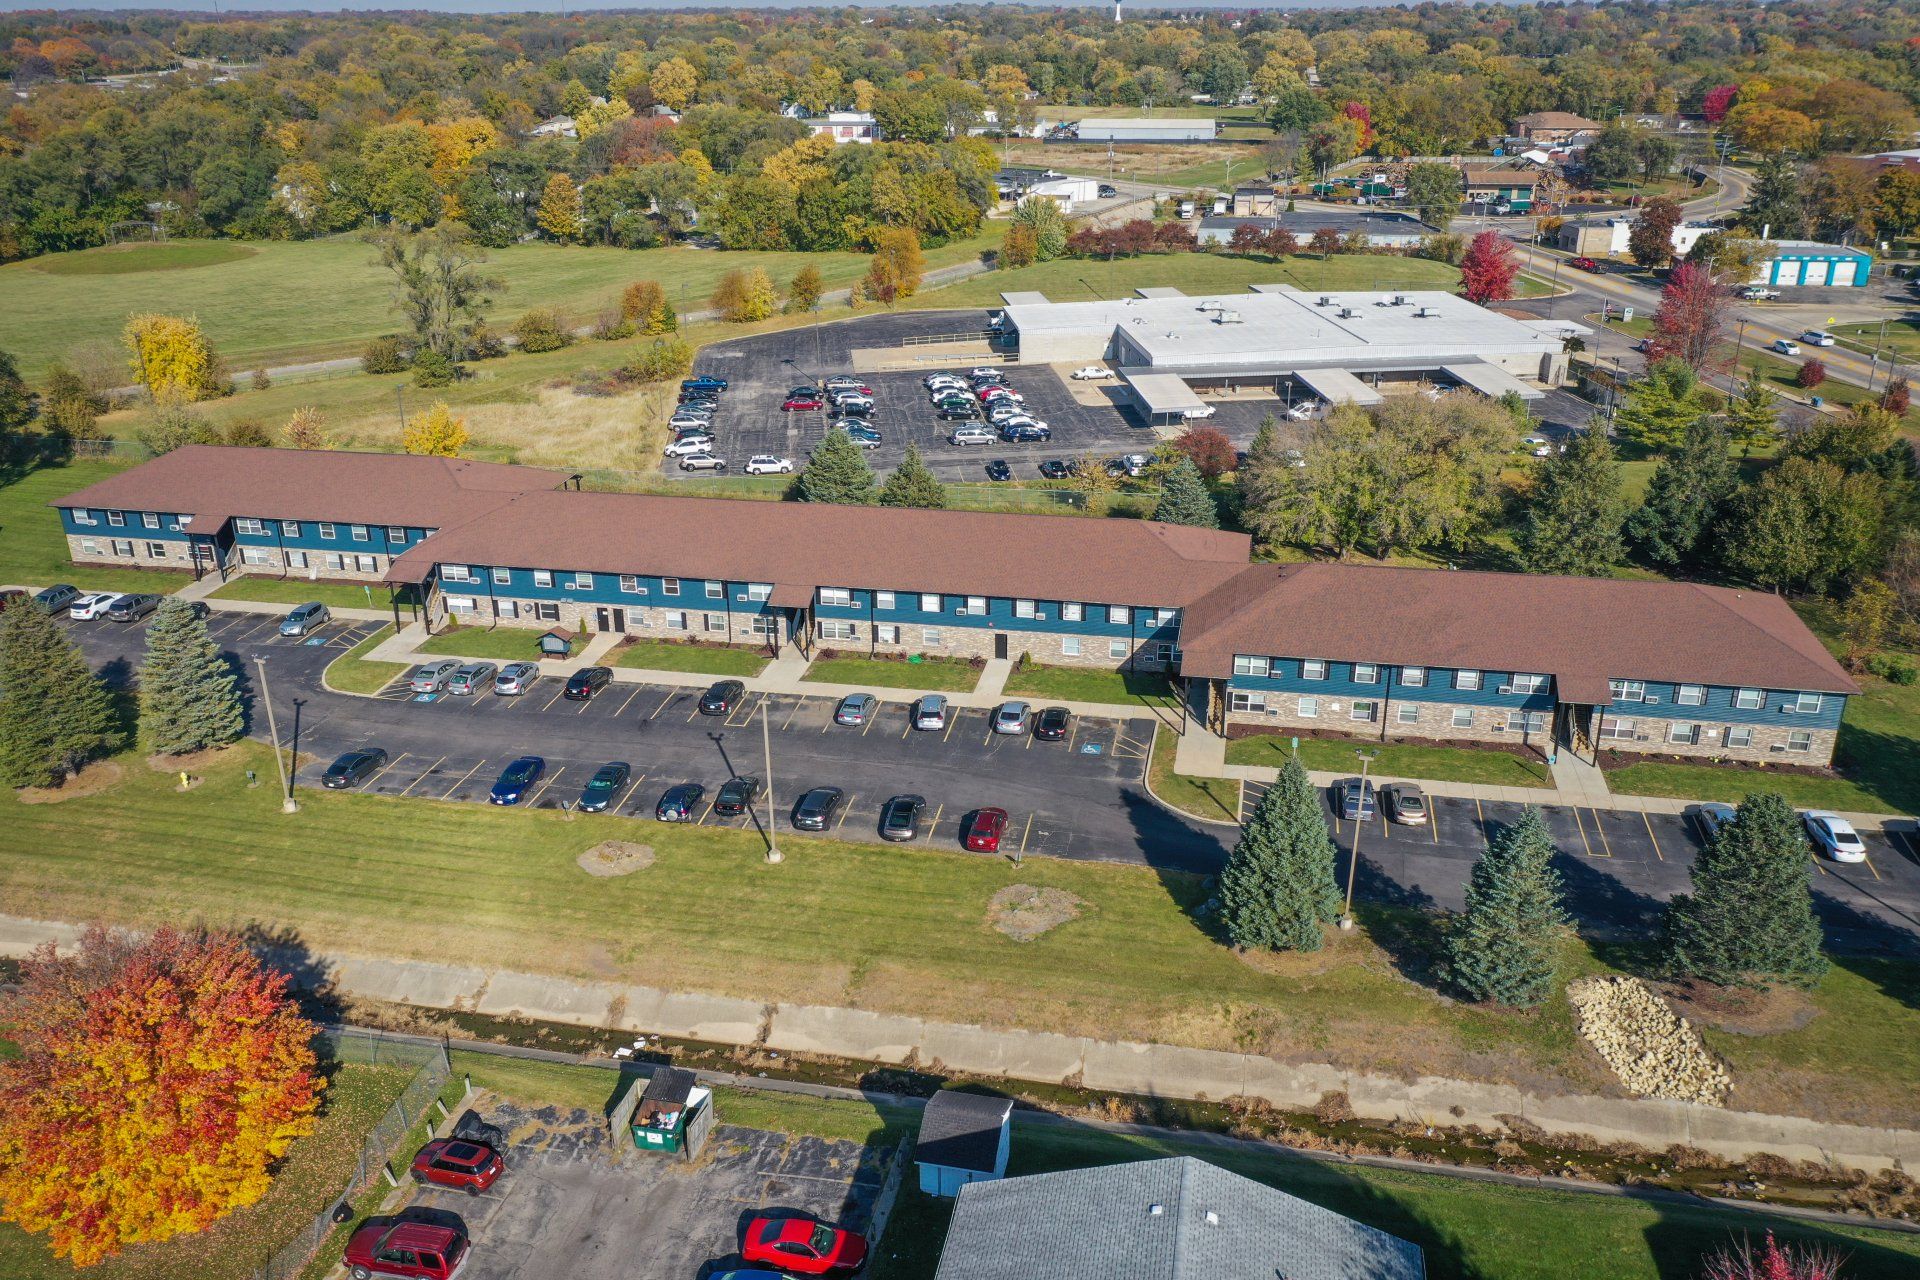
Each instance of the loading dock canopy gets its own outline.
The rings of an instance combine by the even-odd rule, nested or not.
[[[1125,376],[1143,411],[1152,418],[1168,415],[1180,415],[1203,406],[1203,402],[1191,389],[1183,378],[1172,374],[1127,372]]]
[[[1330,404],[1351,403],[1366,406],[1380,403],[1383,398],[1380,393],[1344,369],[1330,368],[1296,370],[1295,377],[1320,395]]]
[[[1529,385],[1503,369],[1484,362],[1460,362],[1442,366],[1442,372],[1459,382],[1491,398],[1497,399],[1510,392],[1528,400],[1544,399],[1544,392]]]

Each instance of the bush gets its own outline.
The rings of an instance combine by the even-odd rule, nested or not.
[[[507,345],[501,336],[482,322],[474,327],[467,340],[465,351],[466,358],[470,360],[483,360],[503,357],[507,351]]]
[[[632,322],[625,319],[617,312],[601,313],[595,323],[591,335],[595,341],[611,341],[624,339],[634,336],[636,329]]]
[[[418,387],[437,387],[450,385],[461,376],[459,365],[448,357],[427,349],[419,353],[413,362],[413,382]]]
[[[630,377],[639,382],[656,382],[685,377],[691,371],[693,360],[693,348],[680,338],[662,338],[656,340],[640,351],[624,371]]]
[[[258,392],[270,389],[272,383],[268,372],[264,367],[253,371],[250,381],[251,390]]]
[[[1795,379],[1801,388],[1810,390],[1822,384],[1826,378],[1826,370],[1823,362],[1816,358],[1809,358],[1801,366]]]
[[[513,332],[522,351],[533,353],[554,351],[569,346],[574,337],[559,316],[552,309],[539,308],[527,312],[513,325]]]
[[[1920,669],[1913,658],[1903,654],[1887,653],[1876,653],[1867,660],[1867,668],[1872,674],[1897,685],[1912,686],[1920,679]]]
[[[364,349],[361,358],[364,372],[377,375],[401,372],[410,366],[407,350],[397,337],[386,336],[373,339]]]

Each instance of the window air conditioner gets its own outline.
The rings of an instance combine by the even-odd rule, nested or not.
[[[1656,695],[1649,695],[1644,698],[1645,705],[1654,705],[1660,703],[1660,698]]]
[[[1510,695],[1513,691],[1511,685],[1503,685],[1498,688],[1497,692],[1501,695]]]

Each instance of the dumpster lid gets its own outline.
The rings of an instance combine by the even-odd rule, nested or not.
[[[696,1084],[696,1077],[694,1073],[685,1069],[664,1066],[657,1068],[649,1080],[641,1101],[668,1104],[686,1104]]]

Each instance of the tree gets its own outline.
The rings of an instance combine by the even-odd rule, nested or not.
[[[202,1231],[234,1210],[259,1201],[271,1187],[271,1171],[297,1139],[313,1132],[322,1084],[310,1045],[316,1029],[297,1012],[284,974],[267,967],[233,935],[186,932],[165,925],[145,938],[90,928],[75,952],[62,956],[46,943],[24,963],[21,987],[9,1004],[9,1033],[19,1056],[0,1062],[0,1201],[5,1217],[31,1233],[45,1233],[51,1252],[81,1268],[99,1262],[126,1247]]]
[[[324,415],[317,407],[305,406],[295,410],[281,430],[287,446],[297,449],[323,449],[331,447],[331,442],[324,431]]]
[[[1457,169],[1445,163],[1423,162],[1408,166],[1405,180],[1407,206],[1415,210],[1422,221],[1445,233],[1457,214],[1461,200],[1461,180]]]
[[[1464,297],[1479,305],[1486,305],[1511,299],[1518,267],[1511,245],[1500,233],[1490,230],[1481,232],[1473,238],[1461,264],[1461,271]]]
[[[772,316],[778,310],[778,298],[770,276],[760,267],[735,269],[722,276],[709,303],[725,320],[735,323],[755,322]]]
[[[187,601],[167,596],[156,611],[147,633],[147,654],[140,673],[141,726],[156,753],[177,755],[230,744],[240,738],[245,728],[245,717],[234,668]]]
[[[890,228],[877,235],[869,270],[861,288],[866,296],[888,304],[910,297],[919,289],[926,268],[918,234],[910,228]]]
[[[97,421],[98,415],[108,407],[107,399],[94,384],[62,362],[55,362],[48,369],[42,383],[40,413],[48,432],[74,441],[98,439],[101,434]]]
[[[1726,423],[1730,439],[1741,447],[1743,456],[1749,456],[1754,448],[1770,446],[1779,436],[1776,399],[1772,390],[1763,383],[1756,370],[1742,385],[1741,391],[1727,406]]]
[[[393,308],[405,316],[416,343],[416,360],[422,352],[431,352],[451,363],[464,356],[495,291],[504,287],[503,281],[480,270],[488,258],[468,234],[448,225],[425,232],[408,234],[389,229],[372,236],[381,263],[394,279]]]
[[[1678,150],[1673,141],[1657,133],[1645,133],[1634,141],[1634,152],[1644,181],[1651,183],[1663,178],[1671,169]]]
[[[1665,949],[1667,965],[1676,976],[1727,986],[1767,989],[1777,984],[1809,987],[1825,973],[1827,964],[1820,952],[1821,930],[1813,910],[1808,882],[1806,837],[1799,817],[1779,794],[1761,793],[1746,796],[1732,820],[1720,826],[1689,867],[1693,892],[1673,898],[1665,912]]]
[[[1515,1007],[1535,1007],[1550,995],[1560,932],[1568,920],[1560,901],[1561,880],[1550,864],[1556,849],[1537,808],[1528,807],[1516,822],[1497,831],[1475,863],[1466,889],[1464,913],[1450,920],[1445,939],[1442,969],[1448,983],[1466,999]]]
[[[1761,1248],[1757,1252],[1746,1238],[1707,1256],[1699,1280],[1841,1280],[1844,1257],[1828,1248],[1814,1245],[1780,1245],[1768,1229]]]
[[[164,455],[188,444],[219,444],[219,433],[183,399],[170,394],[154,402],[152,415],[134,430],[136,439],[155,456]]]
[[[1265,791],[1247,821],[1219,879],[1220,919],[1233,946],[1249,949],[1318,951],[1324,943],[1323,925],[1336,918],[1342,904],[1335,877],[1335,848],[1322,815],[1320,798],[1299,760],[1289,759],[1276,782]]]
[[[1803,389],[1812,390],[1820,386],[1826,379],[1826,368],[1823,361],[1816,357],[1810,357],[1802,363],[1796,373],[1796,384]]]
[[[521,350],[530,353],[541,353],[561,349],[573,343],[573,333],[557,313],[547,308],[537,308],[525,312],[515,323],[512,330]]]
[[[659,283],[649,280],[632,283],[622,293],[621,316],[643,334],[656,335],[677,330],[677,317],[667,298],[666,291]]]
[[[1687,427],[1679,449],[1662,460],[1652,475],[1644,501],[1628,518],[1625,528],[1628,539],[1647,560],[1667,570],[1697,563],[1708,531],[1712,528],[1725,501],[1739,485],[1738,475],[1730,457],[1727,429],[1709,417],[1699,417]]]
[[[1723,337],[1731,296],[1727,288],[1717,283],[1710,270],[1689,260],[1677,267],[1669,277],[1652,320],[1652,332],[1647,341],[1647,355],[1650,362],[1676,357],[1695,370],[1702,369]]]
[[[1898,600],[1892,589],[1877,579],[1865,578],[1855,583],[1842,610],[1841,625],[1845,661],[1848,669],[1857,673],[1866,669],[1869,659],[1884,647],[1894,624]]]
[[[698,87],[699,74],[691,63],[675,55],[664,60],[651,71],[648,80],[648,87],[655,100],[676,111],[683,111],[693,97]]]
[[[1526,500],[1524,517],[1515,537],[1521,563],[1527,572],[1603,577],[1620,561],[1624,551],[1622,532],[1625,515],[1620,470],[1604,430],[1592,425],[1566,443],[1564,452],[1546,460]]]
[[[1791,455],[1767,470],[1756,483],[1742,488],[1730,503],[1717,540],[1728,571],[1773,590],[1824,590],[1832,583],[1867,571],[1884,562],[1888,540],[1884,481],[1874,473],[1849,474],[1833,462]]]
[[[1621,119],[1617,119],[1604,126],[1584,153],[1583,163],[1588,174],[1604,182],[1617,181],[1628,177],[1638,164],[1634,145],[1637,138],[1631,126]]]
[[[1771,155],[1762,158],[1756,167],[1748,201],[1741,211],[1741,222],[1750,230],[1765,237],[1778,239],[1798,236],[1804,228],[1805,216],[1798,164],[1786,155]]]
[[[931,509],[944,509],[948,504],[944,488],[925,463],[916,445],[909,443],[901,463],[880,488],[878,502],[880,506]]]
[[[1757,241],[1732,231],[1712,231],[1698,238],[1686,255],[1686,261],[1709,272],[1716,283],[1732,286],[1750,282],[1758,273],[1763,257],[1762,247]]]
[[[1879,407],[1898,418],[1905,415],[1911,403],[1911,389],[1907,378],[1900,376],[1888,382],[1878,400]]]
[[[1669,453],[1680,446],[1689,427],[1707,411],[1701,400],[1702,388],[1692,368],[1678,357],[1666,357],[1653,362],[1646,375],[1632,385],[1617,413],[1618,434],[1650,452]]]
[[[1219,528],[1218,509],[1198,468],[1191,457],[1182,455],[1168,470],[1162,484],[1161,494],[1153,512],[1152,519],[1167,523],[1207,528]]]
[[[565,173],[555,173],[549,179],[539,204],[536,223],[548,236],[563,243],[577,241],[581,235],[583,225],[581,189]]]
[[[1216,427],[1190,425],[1172,442],[1175,449],[1190,459],[1204,479],[1212,480],[1233,469],[1236,462],[1236,452],[1227,434]]]
[[[813,310],[818,306],[824,291],[824,282],[817,266],[809,263],[800,268],[789,283],[785,308],[788,312],[798,314]]]
[[[1044,198],[1029,198],[1021,202],[1015,209],[1012,216],[1012,226],[1029,228],[1034,236],[1035,261],[1048,261],[1058,258],[1065,252],[1069,229],[1065,215],[1056,201]]]
[[[222,364],[196,318],[147,313],[130,316],[122,336],[132,355],[131,367],[135,378],[156,399],[172,398],[192,402],[224,393],[226,378]]]
[[[864,452],[844,431],[829,430],[821,444],[816,447],[797,479],[795,488],[798,498],[803,501],[848,505],[869,505],[875,501],[875,479]]]
[[[1038,260],[1038,243],[1036,234],[1031,227],[1010,221],[1004,234],[998,260],[999,267],[1010,269],[1028,266]]]
[[[14,357],[8,352],[0,351],[0,432],[19,432],[33,419],[34,409],[32,398],[25,382],[21,377]]]
[[[464,419],[454,416],[445,402],[437,402],[427,410],[416,414],[407,420],[402,442],[404,451],[408,454],[457,458],[469,442],[469,434]]]
[[[0,786],[53,786],[89,761],[122,745],[123,737],[108,691],[92,672],[80,650],[68,643],[46,611],[31,602],[0,612]]]
[[[1663,268],[1674,259],[1673,232],[1684,219],[1684,213],[1679,204],[1668,197],[1654,197],[1643,204],[1629,234],[1629,252],[1637,264],[1649,268]]]

